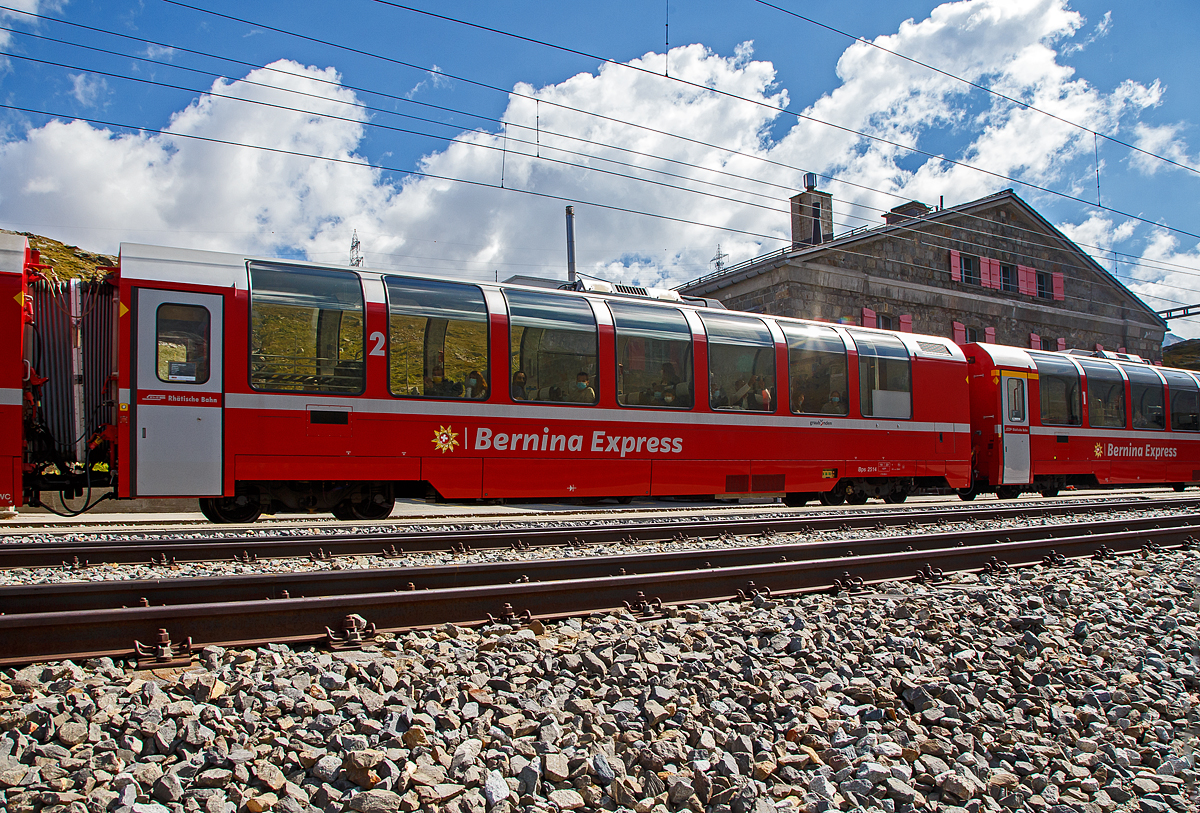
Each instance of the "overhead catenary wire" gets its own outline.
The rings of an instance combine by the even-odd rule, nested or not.
[[[854,185],[863,188],[871,190],[869,191],[879,192],[885,194],[892,195],[896,197],[902,197],[892,193],[881,190],[871,189],[868,187],[863,187],[860,185]],[[638,166],[637,168],[644,171],[657,172],[663,172],[661,171],[646,167],[642,167]],[[424,135],[429,137],[440,138],[446,138],[443,136],[438,136],[429,134],[417,133],[419,135]],[[749,178],[745,176],[738,176],[747,180],[755,182],[762,182],[757,179]],[[763,235],[758,235],[771,239],[784,240],[784,238],[775,237]],[[610,159],[605,159],[598,156],[587,156],[594,159],[599,160],[612,160]],[[453,109],[450,109],[451,111],[461,113],[465,115],[476,115],[478,114],[473,114],[462,111],[453,111]],[[752,193],[747,190],[737,190],[740,192],[747,194],[759,194],[757,193]],[[390,171],[405,172],[405,170],[401,170],[397,169],[387,168],[389,172]],[[707,183],[709,182],[699,181],[699,179],[687,179],[690,181],[702,183]],[[868,209],[874,208],[860,204],[853,204]],[[709,145],[716,149],[727,149],[721,147],[717,145]],[[193,89],[188,89],[194,92],[204,93],[209,91],[201,91]],[[747,153],[747,157],[755,158],[759,158],[759,156],[755,156]],[[622,149],[614,145],[606,145],[615,149]],[[833,179],[843,183],[848,183],[840,179],[835,178]],[[590,115],[594,115],[587,111],[578,111]],[[365,90],[363,92],[374,93],[377,91]],[[451,125],[443,123],[437,122],[443,126],[451,126]],[[166,135],[179,135],[174,133],[163,133]],[[664,133],[665,135],[669,135],[672,137],[676,137],[674,134]],[[577,166],[579,165],[574,165],[567,162],[563,162],[570,166]],[[788,167],[797,171],[800,171],[799,168]],[[712,226],[712,224],[697,224],[699,225]],[[1108,250],[1101,247],[1097,247],[1104,251]],[[623,207],[608,207],[613,208],[621,209]],[[314,78],[306,76],[305,78],[312,79]],[[732,231],[736,232],[740,230],[733,229]],[[278,90],[284,90],[286,89],[274,88]],[[644,179],[639,179],[635,178],[635,180],[646,180]],[[320,97],[318,98],[326,99],[326,97]],[[393,113],[393,111],[387,111],[385,112]],[[572,153],[578,155],[583,155],[578,153]],[[165,46],[168,47],[178,47],[176,46]],[[116,34],[119,36],[126,36],[124,35]],[[238,81],[247,81],[245,80],[235,80]],[[571,151],[562,150],[565,152],[569,152]],[[108,33],[116,33],[114,32],[105,32]],[[631,176],[622,176],[625,177],[633,177]],[[1136,279],[1137,278],[1129,277],[1132,279]],[[298,74],[290,74],[295,76]],[[568,138],[571,136],[563,136]],[[131,38],[134,39],[141,39],[139,38]],[[252,64],[250,63],[242,63],[245,64]],[[633,126],[640,126],[638,125],[630,125]],[[244,100],[239,99],[240,102]],[[127,127],[129,125],[122,125]],[[289,72],[282,72],[285,73],[291,73]],[[466,81],[472,81],[470,80],[463,80]],[[654,129],[652,128],[645,128],[648,129]],[[687,190],[690,191],[696,191],[694,190]],[[1163,300],[1166,301],[1172,301],[1170,300]],[[219,16],[225,16],[224,14]],[[171,67],[177,67],[176,65]],[[272,85],[267,87],[273,87]],[[397,115],[403,115],[402,113]],[[656,132],[662,132],[661,130]],[[655,155],[650,157],[656,157]],[[621,173],[615,173],[619,175]],[[674,188],[680,188],[679,186]],[[785,186],[780,188],[786,188]],[[720,226],[715,228],[721,228]],[[304,36],[302,35],[296,35],[299,36]],[[330,83],[333,84],[338,84],[336,83]],[[771,162],[774,163],[779,163],[777,162]],[[748,232],[742,232],[745,233],[750,233]],[[1159,298],[1157,297],[1151,297],[1154,298]]]

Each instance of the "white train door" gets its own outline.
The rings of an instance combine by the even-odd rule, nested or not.
[[[223,481],[223,371],[222,366],[223,296],[160,290],[137,289],[137,309],[134,458],[136,496],[221,496]]]
[[[1014,375],[1004,371],[1002,375],[1003,421],[1003,484],[1026,484],[1030,482],[1031,474],[1027,379],[1024,375]]]

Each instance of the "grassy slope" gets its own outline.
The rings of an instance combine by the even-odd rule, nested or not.
[[[1189,339],[1164,348],[1163,354],[1163,362],[1165,366],[1179,367],[1194,370],[1200,370],[1200,339]]]
[[[117,257],[90,252],[75,246],[70,246],[56,240],[26,232],[15,232],[0,230],[6,233],[23,235],[28,239],[31,247],[39,251],[42,263],[51,266],[50,276],[57,280],[103,276],[103,272],[97,273],[97,267],[116,266]]]

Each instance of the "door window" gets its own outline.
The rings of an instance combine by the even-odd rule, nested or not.
[[[156,365],[157,377],[162,381],[172,383],[203,384],[209,380],[210,352],[210,315],[207,308],[195,305],[164,303],[156,310]]]
[[[1008,421],[1014,423],[1023,423],[1025,419],[1025,380],[1018,378],[1006,378],[1006,388],[1008,407]]]

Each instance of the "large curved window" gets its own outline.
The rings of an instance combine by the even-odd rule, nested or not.
[[[1082,402],[1079,373],[1072,362],[1060,356],[1035,353],[1029,353],[1037,366],[1041,420],[1041,425],[1081,426],[1082,422]]]
[[[595,318],[588,301],[580,297],[509,290],[504,292],[510,317],[510,394],[516,401],[559,402],[592,405],[598,401],[597,358],[597,332]]]
[[[1176,431],[1200,431],[1200,396],[1195,379],[1186,373],[1165,368],[1162,372],[1167,381],[1170,397],[1171,430]]]
[[[1087,359],[1079,359],[1087,379],[1088,398],[1087,403],[1090,426],[1104,428],[1126,428],[1125,391],[1124,379],[1117,368],[1109,363]]]
[[[821,326],[780,323],[788,344],[790,411],[797,414],[807,413],[848,414],[848,402],[847,351],[841,338],[834,329]]]
[[[911,362],[907,349],[900,340],[892,336],[850,331],[859,354],[859,400],[863,416],[907,419],[912,417]]]
[[[1165,429],[1165,409],[1163,384],[1153,370],[1145,366],[1121,365],[1130,381],[1132,424],[1134,429]]]
[[[609,306],[614,318],[618,366],[617,373],[617,400],[620,405],[677,408],[690,408],[693,403],[692,358],[692,340],[690,328],[683,314],[678,309],[623,302],[610,302]]]
[[[482,292],[478,287],[470,285],[393,277],[385,277],[389,314],[389,388],[396,396],[472,399],[485,399],[489,393],[487,311]]]
[[[716,314],[700,313],[708,338],[707,345],[709,372],[709,399],[711,409],[772,411],[776,395],[774,341],[765,323],[757,319]]]
[[[362,289],[357,275],[351,272],[302,268],[262,263],[250,263],[250,384],[254,389],[267,390],[353,394],[363,392],[365,379],[364,352],[364,309]]]

